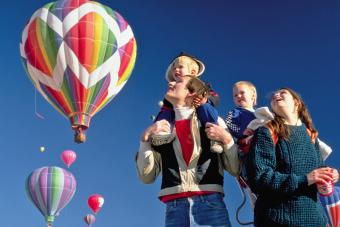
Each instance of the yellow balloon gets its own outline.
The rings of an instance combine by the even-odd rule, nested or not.
[[[45,151],[45,147],[41,146],[40,148],[40,152],[44,152]]]

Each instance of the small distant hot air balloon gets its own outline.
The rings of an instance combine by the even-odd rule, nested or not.
[[[103,205],[104,203],[104,197],[103,199],[102,195],[96,194],[92,194],[94,195],[89,196],[88,200],[88,204],[89,206],[95,214],[97,214]]]
[[[75,141],[79,143],[84,142],[86,138],[84,131],[89,127],[91,118],[114,98],[126,83],[132,72],[136,58],[136,42],[131,27],[121,15],[108,7],[94,1],[84,0],[61,0],[49,3],[34,13],[23,30],[20,46],[20,51],[26,72],[36,88],[49,103],[60,113],[70,120],[72,128],[75,132]]]
[[[327,215],[328,219],[328,226],[331,227],[339,227],[340,225],[340,187],[334,187],[334,191],[331,195],[325,196],[319,194],[319,198]]]
[[[84,217],[84,221],[89,225],[87,226],[91,227],[93,223],[94,223],[96,219],[94,215],[92,214],[88,214]]]
[[[76,159],[76,153],[72,150],[66,150],[62,152],[61,157],[61,158],[65,165],[69,168]]]
[[[51,227],[55,217],[59,215],[60,211],[69,203],[73,196],[76,190],[76,181],[73,175],[67,171],[59,167],[44,167],[34,170],[28,177],[26,181],[26,192],[28,196],[31,201],[38,209],[45,218],[48,227]]]

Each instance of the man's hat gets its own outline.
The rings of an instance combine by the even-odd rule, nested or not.
[[[172,73],[172,66],[175,60],[179,57],[184,56],[188,57],[192,59],[197,63],[199,67],[197,75],[197,77],[201,76],[205,70],[205,66],[202,61],[199,60],[195,57],[187,53],[183,52],[182,52],[172,60],[166,71],[166,75],[165,76],[167,81],[174,81],[174,79]]]

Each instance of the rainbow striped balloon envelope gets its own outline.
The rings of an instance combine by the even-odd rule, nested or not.
[[[69,172],[59,167],[44,167],[34,170],[28,177],[26,181],[26,192],[31,202],[35,205],[45,218],[47,225],[51,226],[56,216],[58,216],[60,212],[70,201],[74,195],[76,188],[76,181],[73,175]]]
[[[91,117],[93,116],[116,96],[126,83],[131,74],[135,63],[137,50],[136,43],[131,27],[120,14],[97,2],[85,0],[60,0],[46,5],[34,13],[23,30],[20,48],[22,58],[27,74],[36,88],[49,103],[58,111],[70,120],[72,127],[78,134],[89,128]]]

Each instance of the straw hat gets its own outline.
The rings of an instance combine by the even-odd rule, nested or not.
[[[166,72],[165,76],[167,81],[174,81],[174,79],[172,73],[172,66],[175,60],[180,57],[183,56],[184,56],[188,57],[192,59],[198,64],[199,68],[197,75],[197,77],[201,76],[205,70],[205,66],[202,61],[199,60],[195,57],[187,53],[183,52],[182,52],[172,60],[167,69]]]

